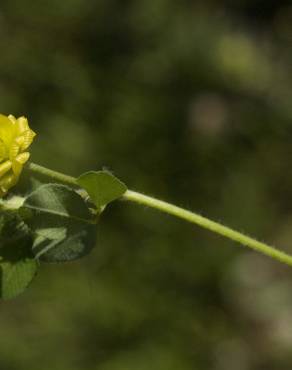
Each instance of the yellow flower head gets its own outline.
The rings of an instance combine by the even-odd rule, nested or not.
[[[12,187],[16,184],[22,171],[23,166],[28,160],[30,156],[29,152],[26,151],[31,144],[36,134],[29,128],[28,121],[24,116],[17,119],[13,115],[5,116],[0,114],[0,197],[3,197],[8,191]]]

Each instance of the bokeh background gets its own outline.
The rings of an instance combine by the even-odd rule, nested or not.
[[[36,1],[2,0],[0,7],[0,109],[3,114],[27,115],[38,136],[33,149],[33,161],[75,176],[89,169],[108,168],[133,189],[169,200],[246,232],[292,253],[292,47],[292,1],[252,0],[179,0],[90,0]],[[43,265],[36,280],[25,294],[13,301],[0,303],[0,368],[7,370],[95,370],[230,370],[291,370],[292,363],[292,269],[193,226],[146,208],[117,202],[104,213],[98,229],[98,245],[91,255],[78,262],[64,265]]]

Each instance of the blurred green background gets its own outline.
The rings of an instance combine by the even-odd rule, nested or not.
[[[292,253],[292,63],[292,1],[252,0],[179,0],[142,0],[138,1],[90,0],[36,1],[2,0],[0,7],[0,109],[3,114],[26,115],[38,136],[33,147],[33,161],[75,176],[89,169],[108,168],[133,189],[169,200],[256,236]],[[94,370],[230,370],[290,370],[292,365],[292,274],[291,269],[205,231],[149,209],[116,202],[105,212],[99,225],[98,245],[90,256],[78,262],[65,265],[43,265],[38,277],[27,292],[16,300],[0,303],[0,369],[11,370]]]

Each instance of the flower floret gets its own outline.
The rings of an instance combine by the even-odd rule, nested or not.
[[[29,127],[28,121],[24,116],[17,119],[13,115],[5,116],[0,114],[0,197],[4,196],[8,191],[12,187],[17,183],[23,168],[24,164],[28,161],[30,154],[27,150],[33,141],[33,140],[36,135]]]

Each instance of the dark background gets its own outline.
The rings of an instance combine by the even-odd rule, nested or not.
[[[2,0],[0,7],[0,109],[3,114],[26,115],[38,136],[33,147],[33,161],[75,176],[91,169],[108,168],[133,189],[169,200],[246,232],[292,253],[292,178],[291,171],[292,149],[292,1],[236,1],[144,0],[138,1],[90,0],[38,1]],[[292,365],[292,269],[193,226],[146,208],[115,202],[104,213],[98,229],[98,245],[91,255],[78,262],[65,265],[43,265],[38,278],[26,293],[13,301],[0,303],[0,368],[7,370],[76,370],[83,369],[114,370],[230,370],[290,370]]]

